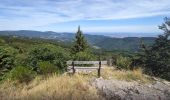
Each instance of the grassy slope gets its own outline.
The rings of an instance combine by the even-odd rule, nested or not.
[[[44,99],[45,100],[49,99],[66,100],[95,100],[99,99],[101,100],[103,99],[98,93],[96,89],[90,85],[90,81],[95,78],[96,78],[97,74],[98,73],[94,72],[90,74],[75,74],[74,76],[70,76],[66,74],[62,75],[52,75],[47,78],[38,77],[28,84],[19,84],[16,82],[12,82],[6,81],[0,85],[0,95],[1,99],[22,99],[27,100],[25,99],[31,100],[29,99],[36,100],[40,100]],[[102,77],[105,79],[112,79],[130,81],[139,81],[143,83],[151,82],[150,81],[150,79],[146,78],[144,74],[142,74],[142,70],[140,69],[132,71],[126,71],[114,70],[111,68],[107,68],[102,70]]]

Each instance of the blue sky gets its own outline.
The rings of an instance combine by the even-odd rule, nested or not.
[[[0,30],[34,30],[45,31],[68,32],[75,32],[77,29],[77,25],[81,25],[82,30],[85,32],[117,32],[148,33],[158,33],[162,32],[157,27],[163,22],[163,18],[167,16],[168,18],[170,15],[170,0],[0,0]]]

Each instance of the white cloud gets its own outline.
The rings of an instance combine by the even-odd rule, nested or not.
[[[156,0],[11,0],[1,0],[0,7],[0,14],[1,12],[0,19],[1,29],[9,29],[16,28],[14,29],[23,28],[31,28],[39,26],[47,26],[54,23],[65,22],[77,20],[100,20],[100,19],[104,20],[113,19],[111,20],[124,19],[134,18],[147,17],[154,16],[163,15],[165,16],[170,15],[170,4],[169,0],[160,0],[162,1]]]

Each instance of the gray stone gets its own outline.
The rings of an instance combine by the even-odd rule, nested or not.
[[[137,82],[130,82],[115,80],[106,80],[101,78],[93,81],[92,85],[96,87],[104,97],[108,100],[170,100],[170,86],[166,84],[162,83],[164,82],[156,81],[155,83],[145,84],[141,84]]]

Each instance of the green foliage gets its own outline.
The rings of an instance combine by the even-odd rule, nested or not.
[[[11,68],[15,65],[14,64],[15,55],[17,52],[14,48],[6,46],[0,46],[0,75],[2,75],[6,72],[7,72],[11,69],[13,69]]]
[[[59,72],[62,72],[66,71],[67,67],[65,59],[64,61],[60,59],[56,59],[58,60],[54,60],[53,62],[56,67],[61,71]]]
[[[85,51],[86,52],[79,52],[74,55],[74,60],[83,61],[97,60],[96,59],[97,57],[89,52]]]
[[[130,58],[129,57],[117,56],[115,61],[115,65],[116,65],[118,69],[129,69],[131,65],[132,62]]]
[[[15,57],[14,63],[17,67],[19,65],[26,66],[28,62],[28,61],[27,57],[28,59],[28,54],[23,53],[21,54],[17,54]]]
[[[170,19],[166,18],[165,19],[165,23],[160,26],[160,30],[161,28],[164,32],[164,34],[159,36],[156,40],[154,44],[152,46],[148,47],[143,44],[142,45],[143,52],[142,52],[138,55],[140,56],[139,60],[140,62],[144,67],[147,72],[148,73],[156,76],[159,77],[169,80],[170,80],[170,31],[168,27],[170,27]]]
[[[47,61],[42,61],[44,62],[38,62],[38,66],[41,74],[45,75],[54,73],[58,73],[58,70],[56,66]]]
[[[38,74],[46,74],[55,72],[60,73],[65,71],[67,66],[66,63],[67,60],[71,58],[69,48],[62,47],[61,45],[55,44],[55,42],[45,41],[47,40],[35,39],[31,39],[20,37],[5,37],[7,36],[1,37],[0,35],[0,40],[2,39],[4,43],[0,43],[0,80],[6,78],[7,73],[9,78],[12,80],[27,81],[27,79],[29,80],[32,76],[29,74],[33,71],[37,73]],[[28,67],[24,68],[21,66],[30,66]],[[17,73],[20,73],[19,76],[17,76]],[[19,68],[17,67],[15,66],[19,66]],[[24,73],[28,71],[28,73]],[[10,72],[9,74],[6,72]],[[24,77],[21,76],[23,75]],[[25,79],[23,78],[26,77]]]
[[[69,55],[68,51],[67,51],[60,47],[57,47],[53,45],[45,45],[44,43],[44,45],[36,47],[29,53],[28,61],[28,65],[32,67],[33,70],[39,73],[39,69],[37,65],[37,63],[43,61],[47,61],[54,65],[59,69],[63,71],[64,69],[65,71],[66,66],[65,62],[70,58]]]
[[[2,44],[6,42],[4,40],[0,38],[0,45],[2,42]]]
[[[82,52],[86,50],[88,46],[87,42],[84,37],[82,31],[80,29],[80,25],[79,27],[75,37],[74,45],[72,49],[72,51],[75,52],[73,53]]]
[[[32,71],[32,70],[27,67],[20,66],[16,66],[18,67],[13,68],[9,73],[7,76],[7,78],[14,81],[23,82],[29,82],[30,81],[35,77],[36,73]]]
[[[44,61],[50,61],[55,59],[55,56],[53,51],[48,48],[44,47],[40,47],[33,49],[30,53],[30,55],[33,55],[35,59],[41,60]]]

